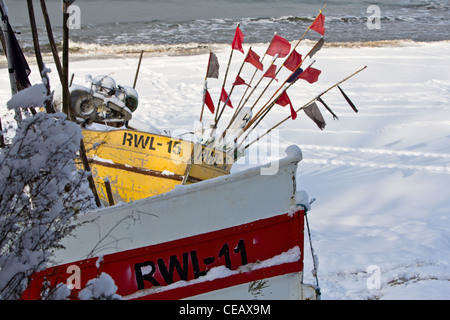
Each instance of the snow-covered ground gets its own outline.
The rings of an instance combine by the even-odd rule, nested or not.
[[[308,215],[314,248],[319,260],[319,281],[323,299],[450,299],[450,127],[450,42],[423,43],[401,42],[394,46],[368,47],[324,47],[315,57],[314,67],[323,71],[317,83],[298,82],[287,91],[293,105],[298,108],[332,85],[366,64],[368,68],[340,86],[360,110],[355,114],[336,88],[322,98],[340,119],[336,121],[319,105],[327,123],[323,132],[302,112],[295,121],[286,121],[277,131],[279,139],[268,139],[270,156],[256,159],[262,162],[284,156],[285,147],[294,144],[302,148],[304,161],[300,162],[298,173],[298,190],[306,190],[311,198],[317,199]],[[173,132],[192,131],[200,114],[203,84],[208,56],[207,52],[197,55],[144,55],[136,88],[140,96],[140,104],[133,116],[160,129]],[[69,72],[75,74],[74,83],[85,85],[85,75],[111,74],[120,85],[133,85],[138,56],[118,56],[98,60],[94,52],[81,59],[73,59]],[[230,46],[213,46],[221,64],[220,79],[209,79],[208,84],[213,101],[217,102],[230,51]],[[8,73],[4,67],[0,73],[0,113],[4,129],[13,116],[5,108],[10,96]],[[289,109],[276,106],[260,125],[261,132],[289,115]],[[226,87],[228,92],[244,57],[235,50]],[[305,281],[312,283],[309,243],[305,241]],[[231,100],[237,106],[245,86],[235,87]],[[52,69],[51,84],[55,88],[58,82],[56,70],[48,57],[46,65]],[[30,79],[33,84],[39,82],[39,74],[33,60],[28,59],[33,70]],[[248,81],[255,69],[246,63],[240,76]],[[236,165],[234,172],[258,164],[253,157],[245,163]],[[259,44],[251,46],[261,57],[267,46]],[[311,43],[306,42],[297,49],[302,55],[309,51]],[[280,73],[275,88],[286,79],[286,73]],[[209,124],[212,116],[205,110],[205,125]],[[224,114],[224,120],[232,114],[228,108]],[[262,100],[266,101],[272,94],[267,93]],[[264,79],[261,88],[268,82]]]

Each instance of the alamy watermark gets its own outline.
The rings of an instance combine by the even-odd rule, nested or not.
[[[67,286],[70,290],[75,289],[81,289],[81,270],[79,266],[75,265],[69,265],[67,268],[66,273],[70,274],[71,275],[67,278],[66,283]]]
[[[369,30],[380,29],[381,29],[381,10],[379,6],[375,5],[369,5],[367,9],[367,14],[371,14],[368,18],[366,25]]]
[[[379,6],[375,5],[369,5],[366,12],[370,15],[367,20],[366,25],[369,30],[381,29],[381,10]],[[66,22],[69,29],[81,29],[81,10],[79,6],[73,4],[67,7],[67,12],[66,12],[69,16]]]
[[[73,5],[73,4],[69,6],[68,5],[66,13],[70,16],[67,19],[66,23],[68,28],[71,29],[80,29],[81,27],[81,10],[79,6],[77,5]]]

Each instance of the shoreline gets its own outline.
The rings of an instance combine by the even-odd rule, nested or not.
[[[206,54],[211,50],[218,51],[229,48],[230,44],[214,43],[194,43],[172,44],[161,45],[157,44],[142,44],[104,45],[92,43],[79,43],[70,41],[69,47],[71,61],[103,59],[109,59],[139,56],[142,51],[148,56],[156,57],[165,56],[192,56]],[[408,39],[400,39],[396,40],[357,41],[333,42],[325,42],[323,48],[381,48],[418,47],[434,44],[449,44],[450,40],[428,41],[416,41]],[[34,51],[29,48],[24,53],[30,66],[36,64],[35,60]],[[47,45],[41,46],[42,53],[44,60],[54,61],[52,55]],[[0,68],[7,68],[7,59],[3,54],[0,58]],[[244,44],[248,46],[262,47],[270,45],[268,41],[267,43],[252,43]],[[301,44],[308,45],[316,44],[316,40],[303,39]],[[61,45],[57,44],[58,49],[61,55]],[[297,39],[289,43],[296,45]]]

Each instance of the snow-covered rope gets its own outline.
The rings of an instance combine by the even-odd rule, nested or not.
[[[306,206],[302,204],[298,204],[304,208],[304,213],[306,224],[311,253],[312,257],[313,267],[313,275],[316,281],[316,291],[319,297],[320,295],[320,288],[318,278],[318,269],[316,256],[314,253],[314,249],[312,243],[311,235],[308,218],[307,215],[307,210],[308,212],[307,206]],[[317,199],[313,198],[312,198],[310,202],[308,207]]]

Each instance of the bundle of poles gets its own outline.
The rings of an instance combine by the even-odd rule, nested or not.
[[[339,86],[366,68],[365,66],[352,73],[323,91],[295,111],[286,91],[300,78],[312,83],[316,82],[321,71],[311,67],[315,60],[311,59],[321,48],[324,42],[325,29],[324,25],[325,17],[322,13],[326,7],[326,4],[292,48],[290,43],[276,33],[261,59],[250,47],[238,71],[237,75],[228,94],[225,88],[234,50],[244,52],[242,45],[244,36],[238,23],[223,81],[219,100],[216,108],[208,91],[207,78],[218,78],[219,64],[215,55],[211,50],[209,56],[207,70],[204,81],[203,100],[199,122],[203,122],[205,104],[213,115],[213,119],[210,125],[211,129],[206,138],[202,136],[202,143],[207,144],[217,143],[224,139],[231,129],[236,129],[236,122],[241,119],[242,126],[233,132],[234,144],[233,153],[236,159],[238,149],[243,151],[289,119],[295,120],[298,112],[302,110],[323,130],[325,123],[314,101],[318,101],[337,119],[334,113],[323,100],[322,96],[334,88],[338,87],[345,99],[356,113],[358,111],[352,102]],[[276,103],[283,106],[290,105],[291,114],[276,124],[252,141],[246,143],[251,133],[269,113]],[[290,71],[288,77],[281,83],[268,100],[253,114],[255,108],[272,83],[283,68]],[[314,30],[322,36],[303,58],[296,50],[299,45],[310,30]],[[234,111],[219,138],[216,138],[218,125],[228,104]],[[247,86],[236,108],[232,106],[230,98],[235,87],[242,84]],[[241,72],[245,63],[250,63],[257,68],[247,84],[240,76]],[[250,107],[244,108],[250,98],[265,77],[271,79]],[[274,57],[265,71],[263,71],[263,62],[267,55]],[[252,84],[258,71],[264,72],[254,87]],[[308,57],[313,61],[304,70],[301,68]],[[277,70],[275,63],[278,58],[286,58]]]

